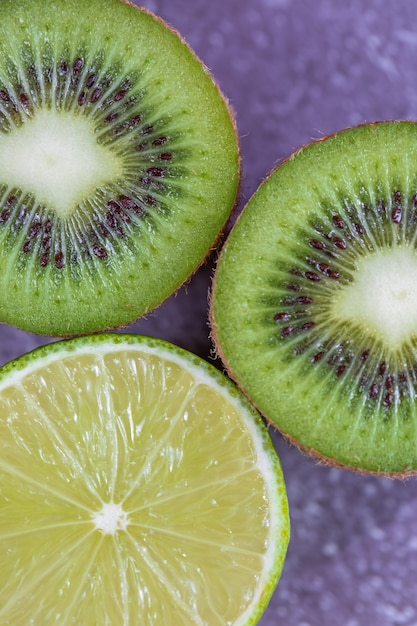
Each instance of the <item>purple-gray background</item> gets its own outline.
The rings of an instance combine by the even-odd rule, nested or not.
[[[168,0],[146,0],[142,3],[172,24],[181,33],[213,73],[236,113],[243,159],[241,207],[273,166],[302,144],[336,130],[367,121],[398,118],[417,118],[417,2],[410,0]],[[280,454],[287,483],[292,522],[292,536],[283,577],[259,626],[417,626],[417,480],[398,482],[321,467],[285,444],[277,434],[273,437]],[[162,337],[210,359],[211,349],[207,319],[207,297],[213,267],[210,263],[199,271],[189,284],[154,313],[129,328],[135,332]],[[0,325],[0,364],[48,340]]]

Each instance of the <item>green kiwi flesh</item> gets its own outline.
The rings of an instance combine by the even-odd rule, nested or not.
[[[0,4],[0,321],[36,333],[55,336],[82,334],[125,325],[152,310],[170,295],[195,271],[216,243],[235,202],[239,180],[239,149],[231,109],[210,74],[180,36],[149,11],[119,0],[4,0]]]
[[[250,200],[234,226],[221,253],[214,278],[210,313],[214,342],[227,370],[264,416],[301,449],[323,461],[354,470],[401,477],[417,472],[417,124],[403,120],[370,124],[345,130],[303,147],[271,172]]]

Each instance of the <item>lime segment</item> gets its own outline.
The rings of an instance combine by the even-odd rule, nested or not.
[[[281,466],[264,424],[227,378],[202,360],[165,342],[126,335],[106,335],[60,342],[44,347],[4,367],[0,379],[0,549],[3,556],[0,577],[1,596],[7,599],[0,609],[0,624],[17,626],[55,624],[85,626],[194,624],[199,625],[256,624],[266,606],[280,576],[289,537],[288,508]]]

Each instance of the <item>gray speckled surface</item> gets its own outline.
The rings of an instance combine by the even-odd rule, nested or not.
[[[240,207],[249,197],[269,170],[292,151],[312,139],[353,124],[380,119],[417,118],[417,3],[410,0],[314,0],[148,0],[143,3],[177,28],[214,74],[236,112],[243,158],[243,174]],[[282,579],[261,622],[260,626],[417,626],[417,483],[415,478],[402,483],[318,466],[274,435],[287,480],[292,522],[292,538]],[[190,283],[156,312],[129,328],[135,332],[163,337],[208,358],[211,350],[207,321],[207,295],[212,269],[210,264],[199,271]],[[0,330],[0,363],[4,362],[48,340],[2,326]]]

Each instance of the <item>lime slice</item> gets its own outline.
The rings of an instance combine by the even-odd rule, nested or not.
[[[201,359],[162,341],[127,335],[105,335],[62,341],[44,347],[3,367],[0,373],[0,625],[20,626],[75,625],[80,626],[209,625],[256,624],[265,609],[281,573],[289,537],[288,505],[280,463],[263,422],[226,377]]]

